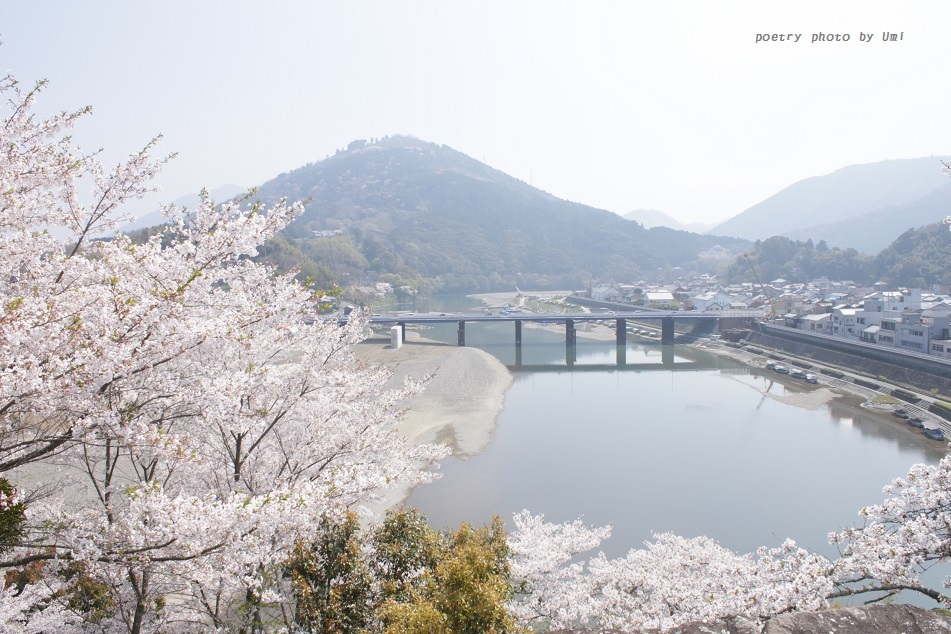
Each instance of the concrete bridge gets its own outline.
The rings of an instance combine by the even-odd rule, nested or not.
[[[611,321],[615,322],[616,341],[618,350],[618,366],[626,366],[627,320],[641,321],[650,320],[660,321],[661,331],[660,343],[666,345],[674,343],[674,321],[716,321],[723,317],[739,318],[744,317],[757,318],[762,314],[755,311],[745,311],[740,315],[738,311],[722,312],[652,310],[634,311],[609,311],[597,313],[528,313],[502,310],[497,313],[441,313],[378,315],[371,317],[370,324],[401,326],[404,341],[406,324],[457,323],[457,344],[465,347],[466,324],[470,322],[512,322],[514,326],[514,338],[517,367],[521,367],[522,327],[524,322],[565,324],[566,360],[570,367],[576,359],[577,336],[576,323],[594,321],[598,322]]]

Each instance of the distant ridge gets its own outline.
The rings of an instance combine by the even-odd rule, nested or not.
[[[687,231],[698,233],[706,233],[717,224],[715,223],[691,223],[685,224],[680,222],[668,214],[655,210],[635,210],[623,215],[623,218],[637,222],[646,228],[661,227],[665,227],[676,230]]]
[[[870,211],[860,216],[786,233],[788,237],[801,240],[812,238],[814,241],[823,240],[831,247],[852,248],[868,254],[875,254],[888,246],[906,230],[925,226],[939,221],[951,213],[951,180],[947,179],[945,185],[931,191],[919,199]]]
[[[161,210],[156,210],[139,217],[134,221],[121,226],[118,230],[123,233],[127,233],[137,230],[160,225],[165,222]],[[213,200],[219,203],[225,202],[246,192],[246,189],[236,185],[228,184],[214,189],[209,192]],[[171,203],[180,208],[186,207],[191,208],[197,205],[200,199],[198,192],[177,198]]]
[[[865,215],[926,200],[929,195],[948,184],[948,178],[942,172],[942,160],[948,161],[947,157],[922,158],[893,160],[845,167],[827,175],[808,178],[797,182],[712,229],[710,233],[733,236],[753,240],[782,235],[804,239],[834,241],[841,246],[857,248],[859,234]],[[892,218],[891,224],[879,224],[873,240],[863,242],[864,250],[873,250],[890,242],[907,229],[935,221],[923,204],[921,214],[913,216],[898,215]]]

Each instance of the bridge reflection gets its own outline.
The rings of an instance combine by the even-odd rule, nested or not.
[[[511,368],[518,370],[547,371],[568,367],[581,370],[626,369],[635,370],[678,369],[683,365],[692,370],[705,369],[694,361],[675,361],[672,345],[684,336],[689,341],[695,341],[694,337],[678,335],[675,331],[675,321],[697,324],[703,322],[713,326],[723,317],[722,313],[689,312],[648,310],[606,314],[525,314],[491,314],[433,313],[425,314],[375,315],[368,321],[372,324],[397,326],[402,330],[401,340],[406,341],[406,324],[428,324],[454,323],[457,327],[457,346],[466,346],[466,323],[506,322],[514,324],[514,341],[515,363]],[[532,324],[560,324],[565,330],[565,365],[524,365],[523,360],[523,326],[526,322]],[[578,365],[578,337],[577,326],[578,322],[614,322],[616,353],[614,364],[590,364]],[[628,363],[627,357],[628,325],[629,319],[638,322],[650,320],[660,321],[659,341],[649,338],[645,345],[657,345],[661,352],[661,363]],[[644,331],[631,327],[631,333],[644,336]]]
[[[520,347],[516,348],[515,364],[506,366],[512,372],[558,372],[567,370],[584,372],[613,371],[693,371],[722,369],[724,361],[721,357],[700,351],[685,344],[677,347],[652,343],[645,343],[659,352],[660,361],[640,362],[628,362],[627,357],[628,349],[627,345],[617,345],[615,363],[597,363],[577,362],[577,347],[566,347],[565,363],[528,364],[522,363]]]
[[[515,344],[517,351],[521,347],[523,322],[536,323],[550,323],[564,324],[569,362],[573,362],[571,350],[577,346],[577,323],[594,321],[598,322],[613,321],[615,325],[616,340],[617,346],[625,346],[627,338],[627,320],[645,321],[655,320],[660,322],[660,339],[662,344],[673,344],[675,337],[675,321],[698,323],[704,321],[715,324],[723,314],[717,313],[648,310],[603,314],[524,313],[508,314],[463,314],[459,313],[384,315],[372,316],[369,323],[383,325],[389,324],[400,326],[404,341],[406,324],[420,324],[457,323],[457,345],[466,346],[466,324],[481,322],[513,322],[515,330]]]

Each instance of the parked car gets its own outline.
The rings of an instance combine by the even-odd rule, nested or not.
[[[789,374],[790,372],[789,368],[779,364],[778,364],[773,368],[775,372],[782,374]]]
[[[807,373],[802,370],[792,370],[788,373],[792,378],[803,379],[807,379]]]
[[[908,412],[903,409],[896,409],[891,413],[895,416],[902,419],[909,419],[910,416],[909,416]]]
[[[805,380],[807,383],[816,384],[818,383],[818,378],[815,374],[807,373],[805,377]]]
[[[919,417],[910,417],[907,422],[910,426],[922,429],[924,428],[924,424],[923,420]]]
[[[942,430],[937,428],[930,429],[926,428],[922,431],[927,437],[936,440],[940,440],[942,441],[946,438]]]

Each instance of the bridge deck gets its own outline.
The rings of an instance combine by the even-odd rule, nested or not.
[[[527,313],[517,312],[502,314],[476,313],[427,313],[419,314],[413,313],[386,315],[376,315],[370,318],[370,323],[381,324],[424,323],[483,322],[511,322],[520,321],[558,323],[564,323],[569,320],[578,322],[591,321],[605,321],[623,319],[641,320],[660,319],[671,317],[678,321],[689,321],[725,318],[760,317],[762,313],[755,311],[654,311],[634,311],[598,313]]]

